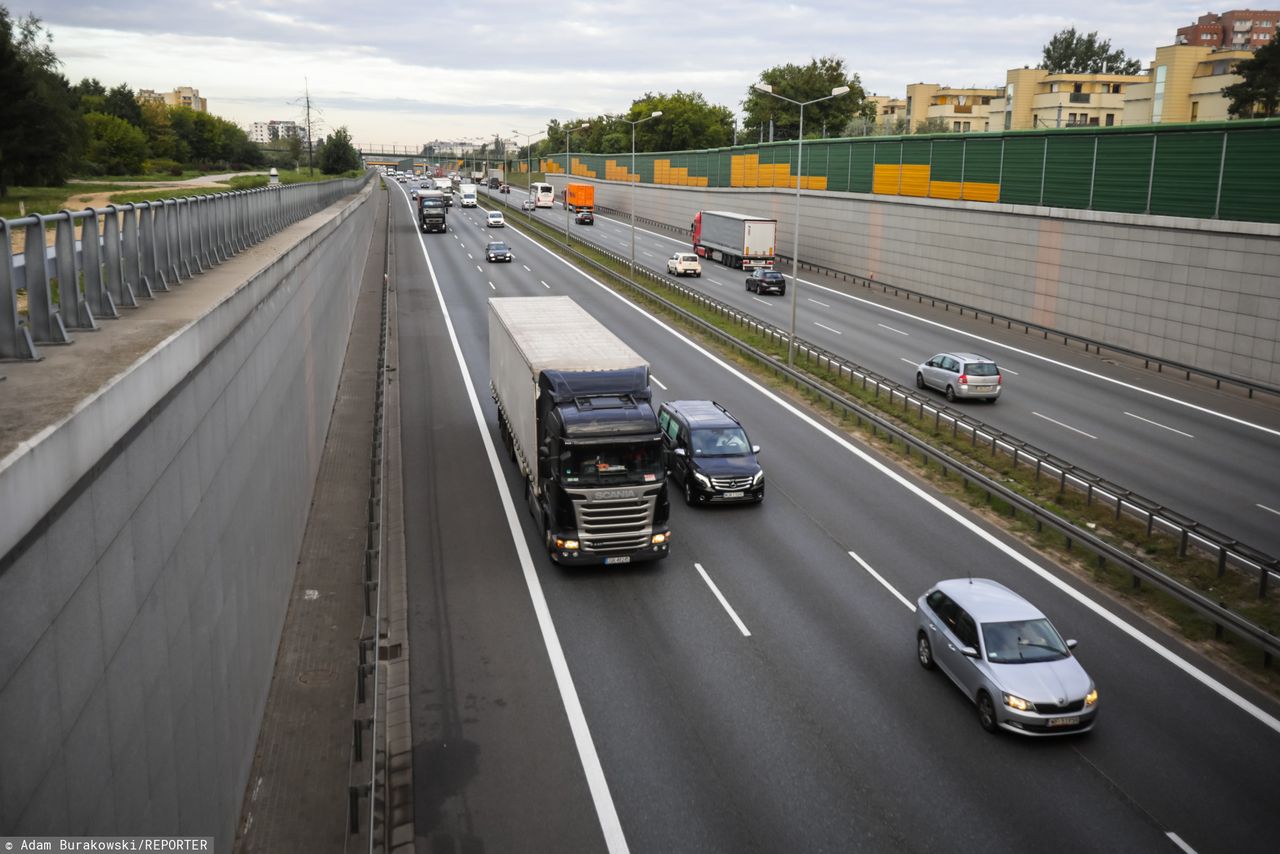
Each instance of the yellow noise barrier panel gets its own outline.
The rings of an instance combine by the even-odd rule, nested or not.
[[[654,183],[683,186],[708,186],[708,177],[690,176],[686,167],[672,167],[669,160],[655,160],[654,165]]]
[[[790,165],[786,163],[772,164],[760,164],[758,154],[749,155],[732,155],[731,161],[730,185],[736,187],[772,187],[795,188],[797,182],[796,177],[790,174]],[[827,177],[807,176],[801,178],[800,185],[802,189],[823,190],[827,189]]]
[[[630,173],[628,166],[619,166],[615,160],[607,160],[605,169],[606,173],[606,180],[614,181],[635,182],[639,182],[639,175]]]
[[[876,164],[872,192],[878,194],[928,197],[944,199],[959,199],[988,202],[998,202],[1000,189],[999,184],[983,182],[930,181],[928,165],[906,164],[900,167],[894,164]]]

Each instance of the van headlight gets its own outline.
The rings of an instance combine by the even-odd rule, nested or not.
[[[693,472],[694,476],[697,482],[703,487],[707,489],[711,489],[711,482],[709,478],[698,472]]]
[[[752,487],[758,486],[762,483],[764,475],[762,468],[754,476],[752,482]]]

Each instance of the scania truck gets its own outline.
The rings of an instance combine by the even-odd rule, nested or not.
[[[772,268],[775,261],[776,220],[725,211],[701,211],[696,214],[691,227],[693,250],[699,255],[734,268],[747,269]]]
[[[498,410],[499,432],[507,452],[525,479],[525,500],[540,529],[551,561],[561,564],[620,564],[665,558],[670,547],[669,508],[661,433],[651,400],[648,363],[567,296],[490,298],[489,302],[489,336],[491,388]]]

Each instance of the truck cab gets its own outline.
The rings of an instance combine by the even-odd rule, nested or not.
[[[419,225],[422,233],[447,231],[447,213],[444,194],[434,190],[424,190],[419,195],[417,202]]]

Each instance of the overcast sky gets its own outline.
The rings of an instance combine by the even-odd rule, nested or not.
[[[544,128],[548,120],[623,111],[644,92],[701,91],[709,100],[738,111],[746,90],[765,67],[827,55],[843,57],[870,93],[903,96],[906,84],[923,81],[955,86],[1002,86],[1007,69],[1037,63],[1044,43],[1059,29],[1095,30],[1147,66],[1157,46],[1173,43],[1176,29],[1207,11],[1203,3],[1006,0],[900,0],[896,2],[817,0],[802,3],[645,0],[641,2],[502,0],[448,4],[460,12],[436,13],[429,1],[387,3],[368,12],[364,4],[326,0],[111,0],[3,0],[15,17],[33,12],[47,24],[68,78],[96,77],[109,87],[124,82],[135,88],[166,90],[189,84],[207,98],[212,112],[246,126],[255,120],[303,119],[302,96],[308,82],[321,133],[345,124],[358,144],[420,144],[431,139],[460,139]]]

